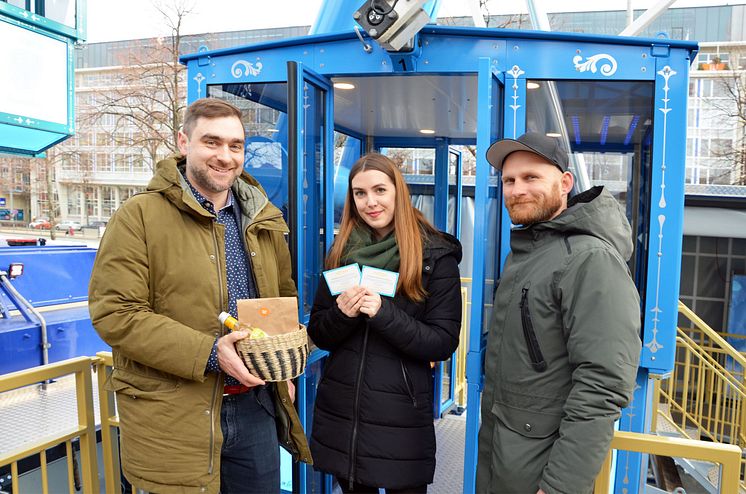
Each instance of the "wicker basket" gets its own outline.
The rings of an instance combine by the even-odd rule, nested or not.
[[[299,329],[289,333],[253,339],[246,338],[238,341],[236,347],[251,374],[268,382],[282,381],[294,378],[303,373],[306,365],[308,353],[308,340],[305,326],[300,325]]]

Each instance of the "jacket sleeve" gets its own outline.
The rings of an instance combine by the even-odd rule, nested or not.
[[[168,317],[154,313],[151,302],[149,265],[158,261],[150,257],[145,232],[143,217],[136,201],[129,201],[113,215],[98,249],[89,286],[89,310],[93,326],[104,341],[124,356],[152,368],[190,380],[204,381],[206,364],[214,343],[214,337],[199,332]],[[158,249],[168,249],[168,245],[161,245]]]
[[[603,249],[595,249],[572,258],[557,286],[561,307],[569,361],[572,368],[572,386],[565,404],[557,441],[553,446],[539,486],[548,494],[565,494],[590,491],[610,446],[615,421],[620,415],[620,409],[628,405],[634,388],[641,347],[640,332],[641,325],[639,296],[625,264],[620,258]]]
[[[400,351],[412,358],[425,361],[445,361],[458,347],[461,322],[461,302],[460,275],[456,259],[449,255],[443,257],[436,262],[427,289],[428,293],[425,302],[424,314],[421,319],[415,319],[399,307],[390,298],[382,297],[382,304],[377,314],[369,320],[369,326]]]
[[[309,336],[318,347],[324,350],[334,350],[355,332],[364,330],[365,320],[361,317],[351,318],[347,316],[338,308],[335,297],[331,295],[325,280],[321,275],[311,313],[308,328]]]

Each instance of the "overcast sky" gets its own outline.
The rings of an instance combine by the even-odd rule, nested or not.
[[[170,32],[164,27],[160,15],[153,6],[154,1],[166,6],[176,1],[186,1],[193,6],[192,14],[186,18],[183,33],[188,34],[290,26],[307,26],[312,24],[323,0],[132,0],[122,1],[100,0],[87,0],[88,42],[114,41],[166,35]],[[537,5],[541,6],[549,12],[589,10],[589,0],[535,0]],[[442,17],[453,16],[470,16],[469,2],[474,0],[441,0],[438,15]],[[526,12],[525,2],[520,0],[490,0],[486,6],[491,14]],[[593,0],[592,4],[596,10],[623,10],[627,8],[627,0]],[[677,0],[672,7],[700,5],[742,4],[746,1],[706,0]],[[632,0],[632,6],[636,9],[645,9],[655,4],[657,0]]]

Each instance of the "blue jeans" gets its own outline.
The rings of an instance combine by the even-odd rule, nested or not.
[[[224,396],[221,413],[221,426],[224,440],[221,452],[221,494],[280,493],[280,465],[279,446],[274,417],[274,406],[268,391],[262,387],[241,394]]]

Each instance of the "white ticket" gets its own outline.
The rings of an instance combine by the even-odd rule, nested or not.
[[[323,272],[323,275],[329,288],[331,295],[337,295],[352,287],[359,286],[361,278],[361,273],[358,263],[352,264],[329,270]]]
[[[360,285],[365,287],[372,291],[382,295],[391,297],[395,296],[399,273],[367,266],[363,266],[362,271],[362,276],[360,281]]]

